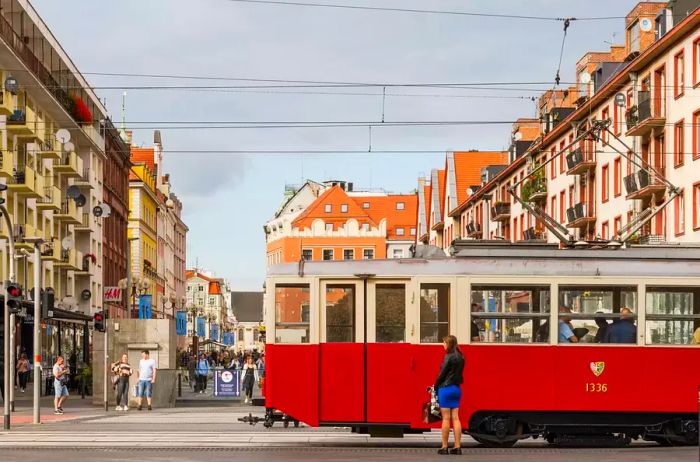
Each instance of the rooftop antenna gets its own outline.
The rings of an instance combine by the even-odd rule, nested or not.
[[[125,101],[127,94],[125,90],[122,95],[121,117],[120,130],[119,130],[121,138],[125,141],[126,141],[128,137],[126,132],[125,109]]]

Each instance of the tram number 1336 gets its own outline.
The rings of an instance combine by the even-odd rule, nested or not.
[[[593,393],[607,393],[608,391],[608,384],[606,383],[594,383],[590,382],[592,383],[587,383],[585,384],[586,390],[586,392]]]

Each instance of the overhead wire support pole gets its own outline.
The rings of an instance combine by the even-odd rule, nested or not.
[[[40,424],[40,399],[42,371],[41,360],[41,285],[41,254],[39,244],[35,242],[34,253],[34,325],[33,352],[34,356],[33,367],[33,424]]]
[[[3,421],[5,430],[9,430],[11,426],[10,417],[10,392],[12,388],[11,380],[12,376],[11,371],[14,367],[9,360],[11,351],[14,347],[10,343],[10,316],[8,302],[8,286],[7,281],[4,284],[4,366],[4,417]],[[9,282],[14,282],[15,274],[15,255],[14,234],[12,224],[7,209],[4,205],[0,205],[0,211],[8,230],[8,238],[10,255],[9,256],[8,278]]]

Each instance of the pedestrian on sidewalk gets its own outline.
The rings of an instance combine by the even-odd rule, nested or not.
[[[123,354],[120,361],[113,364],[112,369],[113,373],[117,376],[116,387],[116,403],[117,401],[116,411],[128,411],[128,401],[129,379],[133,372],[128,360],[128,354]]]
[[[24,393],[26,389],[28,380],[30,375],[29,362],[25,353],[22,353],[17,363],[17,373],[19,381],[19,387],[21,392]]]
[[[202,351],[200,358],[197,362],[196,366],[197,384],[197,388],[200,394],[202,394],[206,391],[207,383],[207,379],[209,371],[209,363],[205,354]]]
[[[246,357],[246,362],[243,367],[242,374],[242,379],[243,389],[245,393],[245,403],[253,402],[252,401],[253,386],[259,381],[258,371],[257,367],[254,362],[252,355]]]
[[[194,354],[189,356],[189,360],[187,364],[188,372],[188,379],[189,385],[192,390],[196,392],[197,391],[196,378],[196,370],[197,356],[198,355]]]
[[[462,454],[461,447],[461,423],[459,417],[459,409],[461,397],[461,385],[463,381],[463,371],[465,363],[464,357],[458,345],[457,338],[453,335],[447,335],[443,340],[446,353],[438,376],[435,381],[434,388],[437,392],[439,405],[442,416],[442,446],[437,453],[442,455],[451,454]],[[448,449],[448,443],[451,423],[454,435],[454,449]]]
[[[55,398],[54,399],[54,414],[61,415],[64,413],[62,405],[69,395],[67,384],[69,379],[70,368],[66,366],[63,356],[58,356],[53,367],[54,385]]]
[[[143,398],[145,397],[147,400],[148,411],[152,411],[152,400],[153,386],[156,380],[157,369],[155,360],[150,358],[150,354],[149,350],[142,350],[142,358],[139,363],[138,378],[139,381],[137,389],[138,401],[138,411],[142,410],[143,406]]]

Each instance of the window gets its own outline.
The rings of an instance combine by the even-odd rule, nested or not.
[[[326,223],[325,226],[325,230],[328,232],[332,232],[333,230],[333,224],[331,223]]]
[[[693,186],[693,228],[697,230],[700,226],[700,183],[695,183]]]
[[[324,249],[323,252],[323,260],[326,261],[333,260],[334,258],[334,251],[331,249]]]
[[[559,212],[561,219],[562,223],[565,219],[566,215],[566,192],[567,191],[563,190],[560,192],[559,203]]]
[[[621,216],[617,216],[614,218],[613,231],[614,235],[617,235],[620,230],[622,227],[622,218]]]
[[[693,42],[693,83],[696,84],[700,83],[700,77],[698,69],[700,66],[700,37]]]
[[[692,145],[693,159],[696,159],[700,157],[700,111],[698,111],[693,114],[692,123]]]
[[[309,343],[309,334],[310,318],[309,314],[310,304],[310,288],[308,284],[306,285],[275,285],[275,343]],[[242,334],[239,334],[239,340],[243,339]]]
[[[372,249],[364,249],[363,252],[363,259],[368,260],[374,259],[374,250]]]
[[[549,343],[548,315],[550,304],[550,293],[548,287],[486,286],[472,286],[471,297],[472,301],[471,310],[472,320],[470,336],[473,342],[478,341],[492,343]]]
[[[601,230],[601,237],[604,241],[609,239],[609,221],[605,221],[602,223]]]
[[[559,305],[558,344],[578,343],[621,343],[636,344],[637,333],[635,324],[637,301],[637,286],[618,286],[594,287],[590,286],[560,286]]]
[[[683,96],[684,92],[684,53],[685,52],[681,51],[674,56],[674,96],[677,98]]]
[[[404,253],[403,249],[393,249],[392,256],[392,258],[399,259],[403,258],[404,257]]]
[[[688,344],[692,342],[694,332],[700,325],[700,290],[696,288],[672,287],[648,287],[646,294],[646,344]]]
[[[618,104],[614,103],[613,104],[613,131],[615,135],[619,135],[621,131],[621,118],[620,116],[621,108]]]
[[[674,228],[676,237],[685,233],[685,213],[684,192],[685,191],[681,190],[678,196],[674,200]]]
[[[609,199],[609,166],[610,165],[606,164],[602,166],[601,174],[602,190],[602,202],[607,202]]]
[[[550,175],[551,179],[553,179],[557,177],[556,164],[556,150],[552,148],[550,167]]]
[[[550,198],[550,212],[553,218],[557,219],[556,199],[556,195]],[[563,217],[559,217],[559,218],[560,223],[563,219]]]
[[[340,207],[340,212],[343,213],[347,213],[348,211],[348,205],[346,204],[341,204]]]
[[[311,249],[303,249],[302,252],[302,260],[304,260],[309,261],[313,259],[313,250]]]
[[[415,227],[411,227],[410,230],[410,234],[411,236],[415,236],[416,234],[416,229]]]
[[[326,342],[355,342],[355,285],[328,285],[325,292],[326,296]]]
[[[621,171],[622,169],[621,162],[621,158],[617,157],[614,161],[614,173],[613,171],[614,178],[613,183],[614,181],[614,196],[617,197],[621,195],[621,191],[622,175]]]
[[[405,203],[403,202],[397,202],[396,205],[396,210],[404,210],[405,208]]]
[[[601,117],[602,120],[605,121],[610,119],[609,110],[608,106],[602,110]],[[601,138],[604,146],[608,143],[608,134],[607,130],[603,130],[601,134]]]
[[[438,284],[421,284],[420,289],[420,343],[441,343],[443,338],[449,334],[449,315],[450,293],[450,284],[436,283]]]
[[[396,230],[396,235],[399,236],[403,236],[404,234],[404,228],[402,227],[397,227]]]
[[[684,165],[684,120],[681,120],[674,125],[674,167],[678,167]]]
[[[368,202],[364,202],[362,207],[364,208],[362,209],[369,209],[370,207],[370,203]]]
[[[199,286],[198,288],[200,292],[204,291],[204,286],[200,285]]]
[[[332,204],[326,204],[324,207],[325,213],[332,213]]]
[[[353,260],[354,258],[354,250],[352,249],[344,249],[343,254],[343,259],[346,260]]]
[[[376,342],[405,342],[406,338],[405,332],[406,306],[406,290],[404,284],[377,284],[375,291],[376,323]]]
[[[363,223],[362,226],[362,230],[364,231],[368,231],[370,230],[370,226],[369,223]]]

